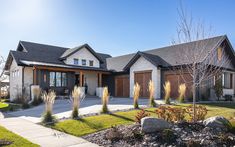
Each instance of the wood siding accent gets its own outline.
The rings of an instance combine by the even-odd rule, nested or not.
[[[190,74],[185,73],[183,74],[165,74],[165,81],[169,81],[171,84],[171,92],[170,97],[173,98],[178,98],[179,94],[178,91],[179,85],[185,83],[186,85],[186,92],[185,97],[188,98],[192,96],[192,85],[191,80],[192,82],[192,76],[191,78]],[[163,84],[165,84],[164,82]]]
[[[129,97],[130,83],[129,79],[129,75],[124,75],[126,76],[116,76],[115,79],[115,96],[118,97]]]
[[[143,72],[135,72],[134,75],[134,80],[136,84],[137,82],[140,86],[140,97],[149,97],[148,86],[149,81],[152,80],[152,71],[145,71]]]

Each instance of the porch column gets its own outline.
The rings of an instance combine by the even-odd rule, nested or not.
[[[83,72],[81,70],[79,76],[80,84],[79,82],[80,86],[81,88],[83,85],[83,77],[82,79],[83,75]]]
[[[102,87],[102,73],[98,73],[98,87]]]
[[[33,67],[33,84],[36,85],[37,85],[37,68],[35,67]]]

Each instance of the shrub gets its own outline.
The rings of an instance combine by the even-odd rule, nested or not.
[[[219,101],[219,98],[223,95],[223,91],[222,78],[220,78],[215,81],[215,86],[214,87],[215,93]]]
[[[23,103],[22,105],[22,109],[26,109],[30,108],[30,105],[27,103]]]
[[[179,87],[178,91],[179,93],[178,101],[181,103],[185,102],[184,101],[186,89],[186,84],[180,84]]]
[[[79,117],[79,113],[78,108],[79,110],[81,100],[86,96],[84,94],[79,87],[75,86],[73,91],[72,92],[72,96],[71,100],[73,104],[72,107],[73,108],[72,113],[72,117],[73,119],[77,119]]]
[[[137,82],[134,86],[133,94],[134,104],[134,108],[137,109],[139,108],[138,102],[140,90],[140,86]]]
[[[108,113],[109,112],[108,107],[108,102],[109,96],[108,89],[106,86],[103,91],[102,100],[102,111],[100,112],[104,113]]]
[[[52,114],[52,109],[55,99],[56,95],[54,91],[50,91],[49,93],[45,92],[42,94],[42,97],[45,104],[45,113],[44,111],[42,122],[45,123],[53,123],[55,119]]]
[[[154,84],[152,80],[150,80],[148,85],[149,95],[150,106],[152,107],[156,107],[156,104],[154,100],[154,94],[155,88]]]
[[[166,82],[165,83],[164,88],[165,94],[165,98],[164,96],[165,102],[166,104],[170,104],[170,95],[171,89],[171,85],[169,81],[168,81]]]
[[[194,120],[193,105],[192,105],[190,106],[189,106],[185,109],[187,114],[189,115],[189,121],[192,122],[193,120],[196,121],[204,120],[206,115],[207,115],[208,110],[207,109],[205,106],[197,105],[195,107],[195,118]]]
[[[141,123],[141,119],[145,117],[150,116],[150,113],[145,113],[147,112],[143,109],[142,109],[138,112],[137,113],[135,117],[135,122],[139,124]]]
[[[156,113],[158,117],[159,118],[163,119],[169,122],[180,122],[184,121],[185,115],[186,115],[185,113],[185,109],[173,107],[167,106],[160,106],[160,107],[156,109]]]

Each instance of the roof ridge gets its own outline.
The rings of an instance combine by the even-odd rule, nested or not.
[[[151,53],[148,53],[149,52],[155,50],[159,50],[167,48],[176,46],[181,45],[183,45],[196,42],[201,41],[212,39],[221,37],[225,37],[227,35],[218,35],[220,36],[216,36],[203,39],[193,41],[189,42],[181,43],[173,45],[169,45],[157,48],[150,49],[144,50],[139,51],[139,50],[136,52],[131,53],[117,56],[113,57],[109,57],[112,58],[116,58],[126,56],[134,55],[138,52],[146,53],[146,52],[149,54]]]
[[[29,43],[34,44],[47,46],[54,47],[62,48],[66,49],[70,49],[71,48],[58,46],[56,45],[52,45],[40,43],[33,42],[27,41],[23,41],[21,40],[18,42],[23,43]]]

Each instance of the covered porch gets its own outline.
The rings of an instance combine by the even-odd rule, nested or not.
[[[93,96],[100,96],[102,92],[104,86],[106,86],[104,81],[106,76],[110,74],[109,72],[101,70],[96,69],[68,68],[53,67],[45,66],[34,66],[33,69],[33,85],[39,85],[42,90],[53,90],[58,94],[56,95],[66,96],[70,95],[74,87],[74,86],[78,86],[82,88],[86,94],[86,95]]]

